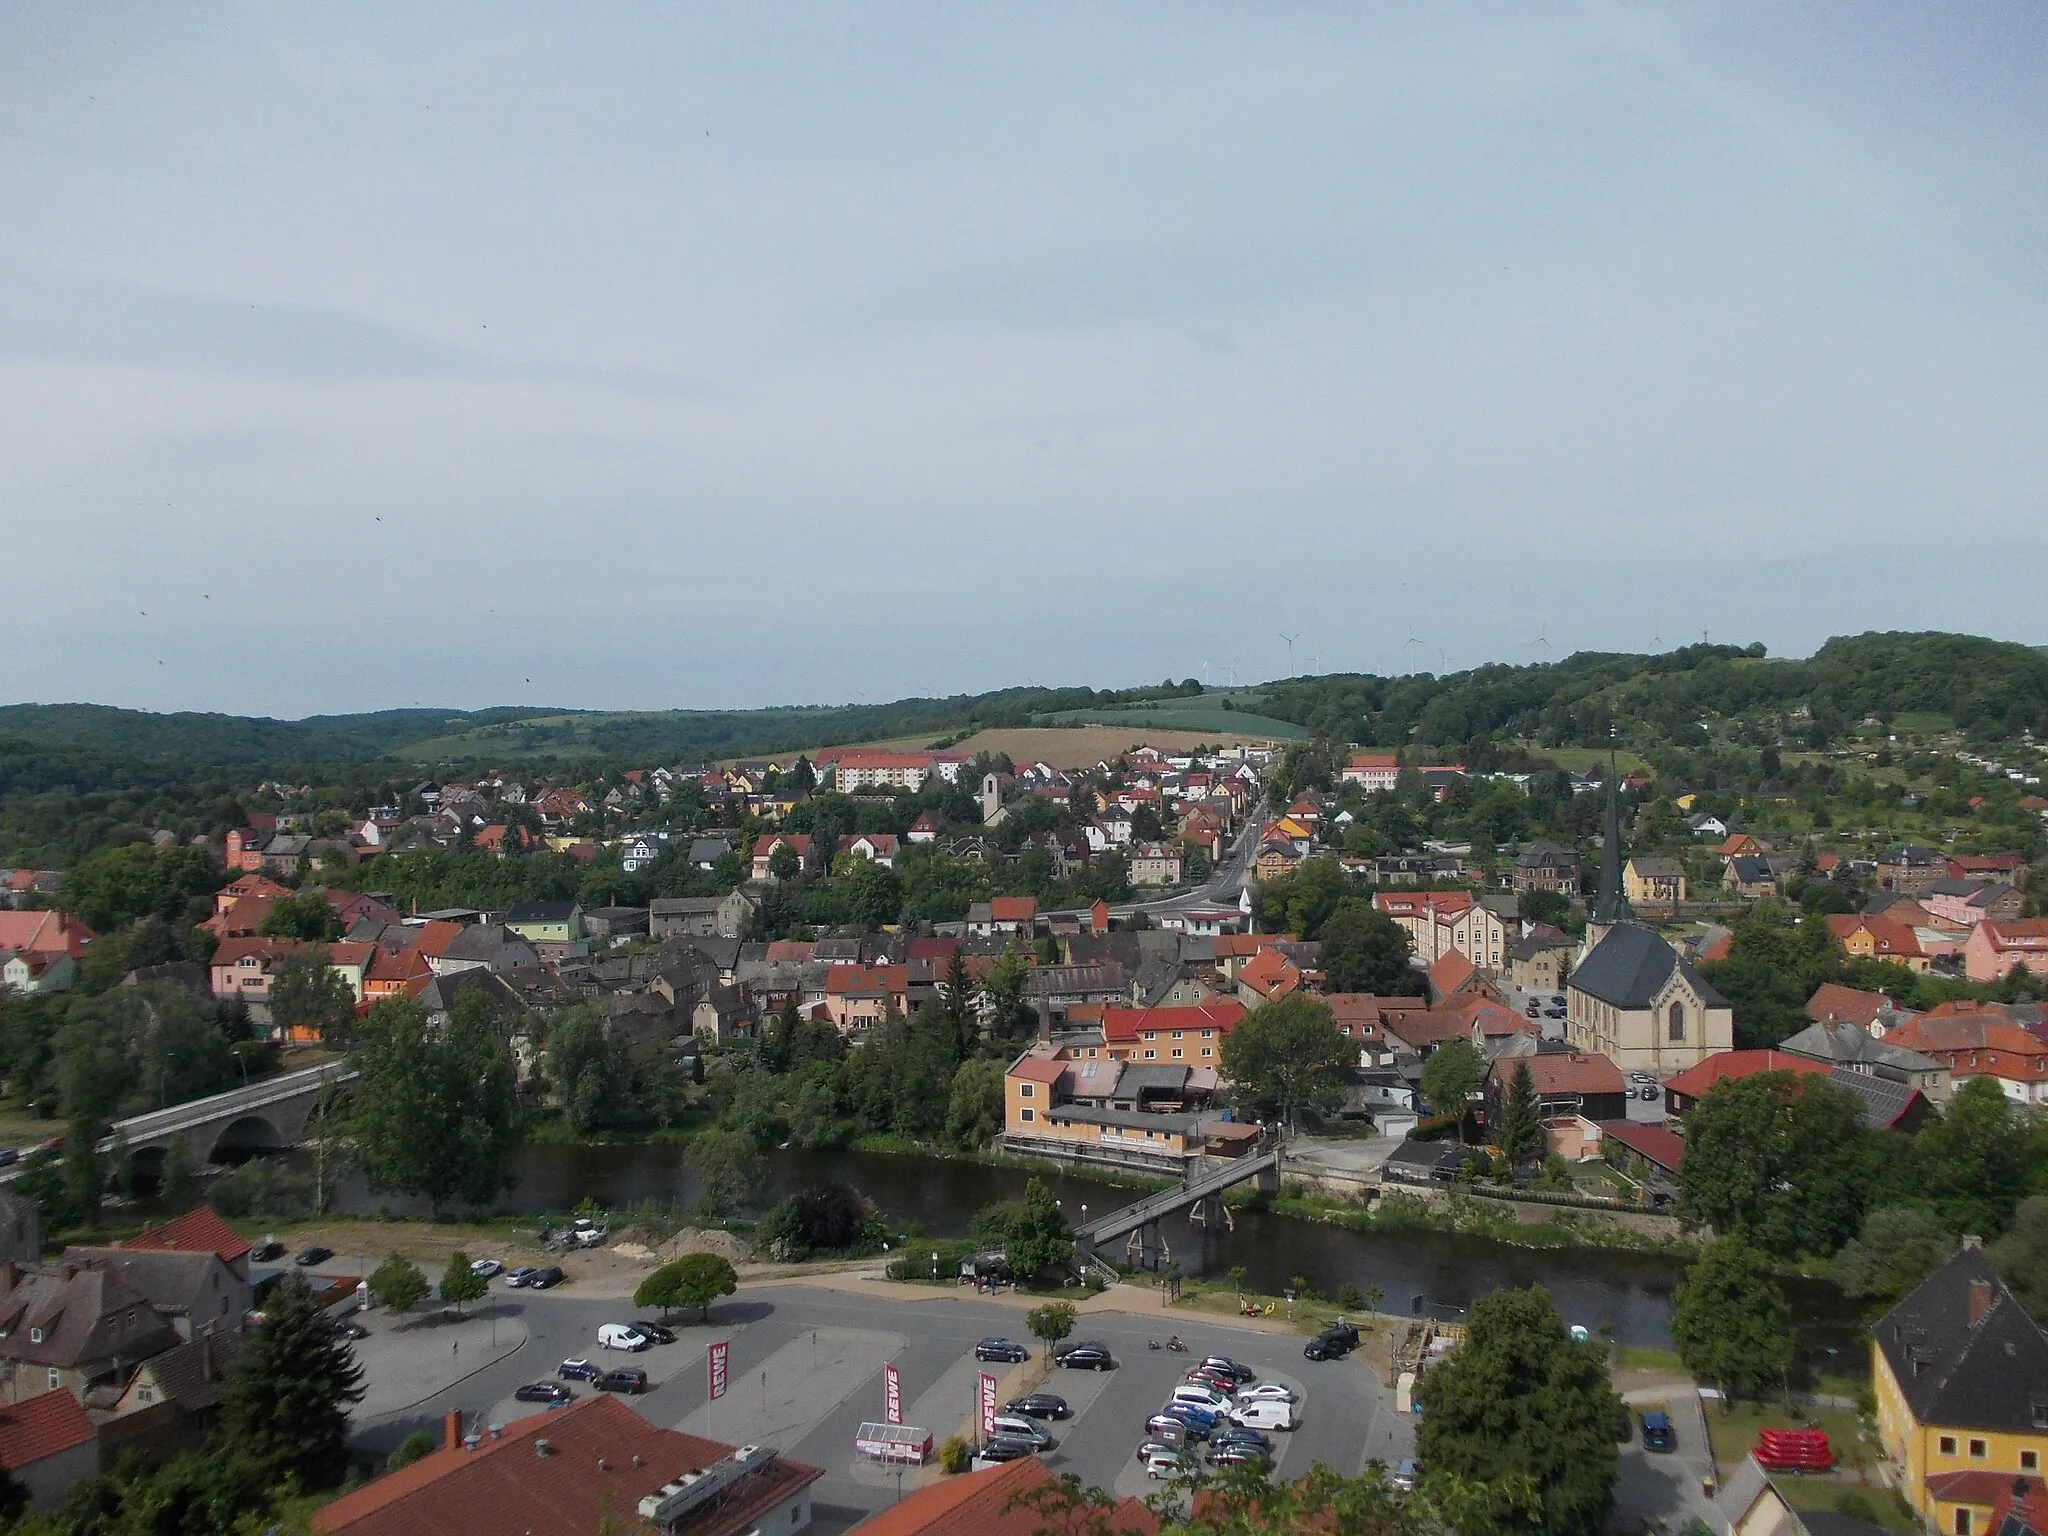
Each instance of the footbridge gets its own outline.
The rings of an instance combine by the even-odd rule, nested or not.
[[[97,1146],[102,1153],[125,1150],[140,1175],[160,1177],[172,1143],[182,1140],[192,1168],[219,1161],[221,1154],[281,1149],[305,1139],[314,1110],[331,1087],[354,1079],[358,1072],[344,1060],[251,1082],[241,1088],[115,1121]],[[19,1164],[0,1170],[0,1181],[10,1180],[20,1172]]]
[[[1075,1233],[1077,1256],[1086,1261],[1103,1245],[1125,1237],[1127,1261],[1141,1267],[1156,1268],[1171,1256],[1159,1223],[1185,1210],[1197,1225],[1219,1223],[1234,1227],[1234,1219],[1221,1197],[1226,1190],[1255,1179],[1262,1190],[1278,1189],[1281,1152],[1277,1145],[1264,1152],[1235,1159],[1192,1176],[1173,1188],[1159,1191],[1078,1227]]]

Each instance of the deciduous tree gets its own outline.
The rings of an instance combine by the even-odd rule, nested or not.
[[[373,1300],[395,1312],[409,1311],[427,1294],[428,1282],[418,1267],[402,1255],[394,1253],[388,1256],[370,1276],[368,1282],[370,1294]]]
[[[737,1288],[737,1275],[729,1261],[718,1255],[697,1253],[686,1255],[656,1269],[643,1280],[634,1295],[635,1306],[658,1306],[665,1316],[672,1309],[693,1307],[700,1309],[700,1321],[708,1321],[708,1307],[720,1296],[733,1294]]]
[[[1835,1279],[1849,1295],[1896,1300],[1918,1285],[1957,1249],[1955,1230],[1937,1214],[1924,1208],[1894,1205],[1872,1209],[1865,1218],[1859,1236],[1843,1247],[1835,1260]]]
[[[1044,1341],[1049,1348],[1055,1347],[1072,1333],[1076,1319],[1076,1309],[1071,1303],[1055,1302],[1031,1310],[1026,1316],[1027,1327],[1034,1336]]]
[[[1382,996],[1420,995],[1422,976],[1409,963],[1413,943],[1405,929],[1362,899],[1352,898],[1341,902],[1322,927],[1320,956],[1328,991],[1369,993]]]
[[[690,1144],[686,1161],[698,1180],[697,1208],[707,1216],[720,1218],[732,1215],[741,1208],[762,1177],[763,1165],[752,1141],[742,1133],[714,1127],[699,1134]]]
[[[277,966],[272,977],[269,1000],[273,1021],[288,1029],[315,1030],[324,1043],[336,1046],[347,1044],[355,1019],[355,999],[349,984],[329,966],[329,953],[325,945],[318,945],[287,955]]]
[[[1723,1238],[1709,1245],[1674,1292],[1671,1333],[1687,1370],[1722,1389],[1725,1394],[1758,1396],[1784,1384],[1794,1348],[1788,1308],[1763,1255],[1735,1238]]]
[[[1961,1083],[1941,1117],[1923,1126],[1913,1140],[1912,1164],[1918,1188],[1954,1230],[1991,1238],[2002,1232],[2027,1188],[2026,1158],[2028,1127],[2023,1117],[2015,1112],[1996,1078],[1974,1077]]]
[[[429,1032],[423,1011],[410,999],[386,1000],[370,1010],[354,1060],[358,1070],[354,1131],[360,1165],[371,1190],[423,1195],[437,1209],[453,1198],[480,1205],[493,1199],[508,1185],[510,1155],[520,1138],[514,1116],[516,1083],[510,1053],[498,1038],[493,1005],[480,990],[460,992],[446,1028],[437,1036]]]
[[[1833,1253],[1857,1231],[1883,1150],[1863,1124],[1858,1099],[1816,1075],[1776,1072],[1720,1082],[1688,1113],[1685,1157],[1680,1172],[1682,1216],[1781,1258]]]
[[[1435,1114],[1457,1116],[1462,1130],[1470,1096],[1478,1090],[1484,1079],[1485,1066],[1477,1048],[1464,1039],[1453,1039],[1439,1046],[1424,1062],[1420,1082],[1423,1098]]]
[[[1221,1058],[1225,1074],[1253,1101],[1291,1122],[1300,1109],[1331,1109],[1344,1100],[1346,1086],[1334,1070],[1356,1060],[1356,1050],[1337,1029],[1328,1006],[1317,998],[1296,993],[1248,1013],[1223,1040]]]
[[[451,1256],[438,1287],[438,1293],[441,1300],[456,1307],[459,1316],[465,1304],[481,1299],[488,1294],[488,1278],[474,1273],[468,1254],[458,1249]]]

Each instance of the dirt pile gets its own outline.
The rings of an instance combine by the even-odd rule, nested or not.
[[[664,1264],[688,1254],[709,1253],[723,1257],[736,1266],[749,1260],[751,1255],[746,1243],[732,1233],[720,1230],[685,1228],[655,1250],[656,1264]]]

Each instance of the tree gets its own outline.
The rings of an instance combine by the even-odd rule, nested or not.
[[[428,1293],[428,1282],[418,1267],[402,1255],[394,1253],[386,1258],[371,1275],[368,1282],[370,1295],[375,1302],[395,1312],[409,1311]]]
[[[1454,1039],[1439,1046],[1424,1062],[1420,1079],[1423,1098],[1435,1114],[1456,1116],[1462,1129],[1470,1097],[1479,1089],[1484,1079],[1485,1065],[1476,1047],[1466,1040]]]
[[[1263,932],[1290,932],[1305,940],[1319,939],[1324,925],[1347,900],[1356,898],[1358,888],[1333,855],[1325,854],[1305,860],[1295,871],[1279,879],[1255,886],[1254,893],[1258,923]]]
[[[729,1261],[718,1255],[697,1253],[685,1255],[652,1271],[634,1292],[635,1307],[659,1307],[665,1317],[671,1309],[694,1307],[700,1309],[700,1321],[708,1321],[709,1306],[720,1296],[734,1294],[738,1284],[737,1275]]]
[[[775,846],[769,858],[769,874],[775,881],[786,881],[794,878],[800,873],[801,861],[793,845],[784,840]]]
[[[454,1197],[478,1205],[494,1199],[509,1183],[509,1158],[520,1137],[515,1118],[516,1083],[510,1054],[498,1039],[493,1005],[485,993],[472,987],[459,992],[447,1026],[437,1037],[428,1030],[423,1010],[410,998],[379,1002],[364,1021],[354,1062],[358,1069],[354,1131],[360,1167],[371,1190],[424,1195],[436,1210]]]
[[[277,899],[258,923],[258,933],[265,936],[288,938],[323,944],[342,939],[343,931],[337,912],[321,892],[315,890]]]
[[[347,1406],[362,1400],[361,1373],[347,1339],[322,1309],[303,1276],[291,1273],[266,1303],[264,1322],[245,1331],[241,1348],[229,1365],[223,1390],[222,1419],[227,1439],[276,1483],[288,1477],[311,1489],[332,1485],[347,1467]]]
[[[470,1258],[462,1250],[457,1250],[451,1256],[438,1288],[441,1301],[456,1306],[459,1315],[467,1303],[479,1300],[488,1294],[488,1280],[472,1271]]]
[[[1758,1396],[1785,1382],[1794,1349],[1789,1310],[1764,1255],[1735,1238],[1721,1238],[1704,1249],[1674,1293],[1671,1331],[1681,1359],[1691,1373],[1720,1387],[1730,1399],[1739,1394]]]
[[[2028,1127],[2023,1117],[2015,1112],[1996,1078],[1976,1076],[1961,1083],[1942,1116],[1924,1125],[1914,1138],[1911,1160],[1919,1192],[1931,1201],[1951,1229],[1990,1238],[2002,1232],[2027,1188],[2026,1150]]]
[[[1328,991],[1393,996],[1420,995],[1422,976],[1409,963],[1413,943],[1406,930],[1366,901],[1354,898],[1343,901],[1322,927],[1320,956]]]
[[[186,924],[205,914],[207,898],[225,882],[221,867],[201,847],[179,846],[158,850],[143,842],[105,851],[73,864],[61,878],[57,904],[97,932],[106,933],[150,914],[169,924]]]
[[[2029,1315],[2037,1319],[2048,1316],[2048,1196],[2033,1196],[2022,1202],[2014,1214],[2005,1235],[1990,1247],[1987,1254],[1999,1274],[2005,1279]]]
[[[1013,941],[992,962],[981,991],[992,1010],[991,1034],[998,1040],[1023,1032],[1031,1026],[1032,1013],[1023,1001],[1024,986],[1032,967]]]
[[[697,1208],[710,1217],[726,1217],[738,1212],[763,1175],[763,1165],[752,1140],[736,1131],[716,1127],[699,1134],[690,1144],[686,1161],[698,1180]]]
[[[1319,999],[1298,993],[1260,1007],[1245,1016],[1223,1040],[1221,1059],[1225,1074],[1256,1103],[1272,1107],[1281,1118],[1291,1122],[1300,1108],[1328,1109],[1342,1102],[1346,1085],[1334,1069],[1356,1062],[1356,1050],[1336,1028],[1329,1007]]]
[[[1533,1079],[1526,1061],[1517,1061],[1511,1080],[1497,1137],[1499,1150],[1511,1169],[1532,1163],[1541,1155],[1544,1144],[1543,1130]]]
[[[1002,1063],[989,1060],[969,1060],[961,1063],[953,1076],[947,1112],[945,1132],[948,1140],[963,1150],[979,1150],[1004,1128],[1004,1080]]]
[[[1417,1435],[1417,1453],[1431,1472],[1496,1486],[1527,1478],[1534,1501],[1502,1516],[1491,1528],[1499,1532],[1570,1536],[1605,1528],[1619,1459],[1613,1431],[1622,1407],[1609,1382],[1602,1344],[1573,1342],[1543,1288],[1496,1291],[1473,1304],[1466,1339],[1430,1371],[1427,1408]]]
[[[1026,1317],[1027,1328],[1036,1337],[1044,1341],[1050,1350],[1072,1333],[1076,1318],[1076,1309],[1071,1303],[1055,1302],[1031,1310]]]
[[[1681,1217],[1784,1259],[1834,1252],[1858,1230],[1883,1149],[1863,1123],[1858,1099],[1819,1076],[1775,1072],[1720,1082],[1688,1112],[1685,1156],[1680,1169]]]
[[[1028,1180],[1022,1198],[1005,1230],[1005,1257],[1013,1273],[1025,1280],[1066,1268],[1073,1254],[1072,1230],[1053,1196],[1041,1180],[1035,1177]]]
[[[1955,1231],[1935,1213],[1920,1207],[1893,1205],[1872,1209],[1864,1220],[1860,1235],[1842,1248],[1835,1260],[1835,1278],[1847,1294],[1896,1300],[1918,1285],[1956,1250]]]
[[[329,1045],[345,1045],[355,1020],[355,997],[347,982],[329,966],[329,952],[322,944],[287,955],[274,970],[268,1001],[274,1022],[288,1029],[312,1029]]]
[[[607,1040],[601,1021],[587,1008],[569,1008],[553,1012],[547,1022],[545,1058],[548,1080],[572,1130],[586,1135],[607,1123],[623,1107],[631,1066],[625,1040]]]

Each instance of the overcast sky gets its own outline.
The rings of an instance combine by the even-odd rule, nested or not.
[[[22,0],[0,22],[0,698],[297,714],[413,704],[671,708],[878,699],[1021,684],[1270,678],[1294,670],[1427,670],[1715,637],[1805,654],[1831,633],[1944,626],[2039,642],[2048,533],[2048,10],[2039,5],[961,6],[80,5]]]

